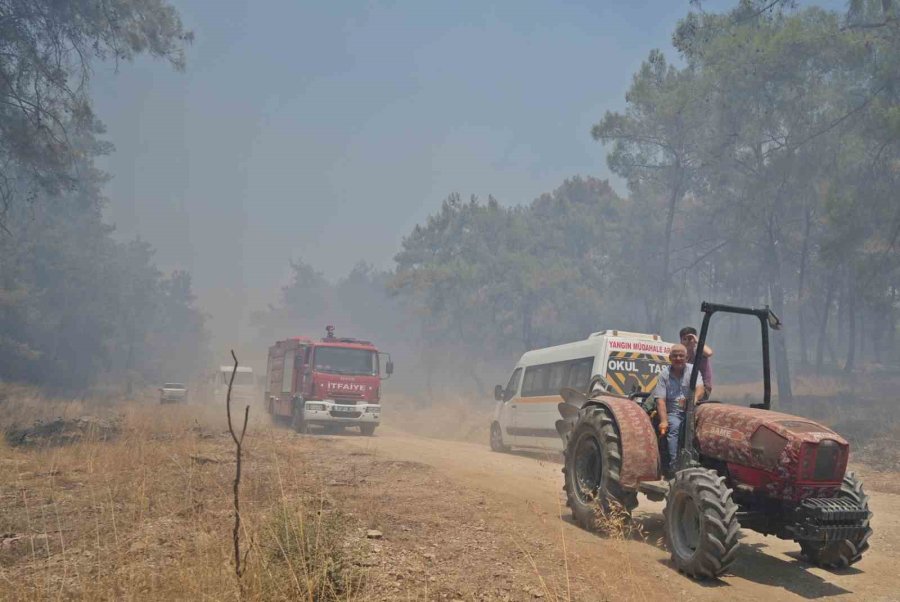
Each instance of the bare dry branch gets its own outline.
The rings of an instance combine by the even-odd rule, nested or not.
[[[244,598],[244,586],[242,578],[246,565],[246,553],[242,558],[240,550],[240,531],[241,525],[240,498],[239,494],[242,468],[242,446],[248,423],[250,405],[245,406],[244,417],[240,437],[237,436],[233,426],[231,414],[231,396],[234,380],[239,363],[233,349],[231,353],[234,363],[226,395],[226,408],[228,427],[236,448],[236,467],[233,490],[234,523],[232,537],[233,541],[235,572],[241,597]]]

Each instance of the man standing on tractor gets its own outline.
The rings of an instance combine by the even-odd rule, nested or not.
[[[687,362],[687,349],[685,345],[676,344],[671,347],[669,356],[670,366],[663,367],[652,395],[656,398],[659,421],[659,434],[666,437],[666,446],[668,453],[667,476],[671,478],[674,474],[677,464],[678,441],[685,415],[686,400],[690,392],[690,379],[693,366]],[[694,400],[703,399],[704,393],[703,375],[698,373]]]
[[[698,361],[696,358],[696,349],[698,342],[697,330],[689,326],[681,329],[679,335],[681,343],[687,350],[687,356],[686,361],[690,364],[698,363],[698,368],[703,380],[704,388],[704,398],[698,398],[698,401],[703,401],[709,398],[712,393],[713,383],[712,371],[710,358],[712,357],[713,351],[708,345],[704,345],[703,353]]]

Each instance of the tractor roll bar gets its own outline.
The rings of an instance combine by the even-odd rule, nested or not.
[[[772,312],[768,305],[761,309],[749,308],[704,302],[700,305],[704,316],[698,340],[696,354],[702,354],[707,338],[710,322],[713,314],[720,312],[755,316],[760,320],[763,358],[763,377],[764,389],[763,404],[752,404],[752,407],[769,410],[771,406],[771,382],[770,377],[769,328],[776,330],[780,329],[781,323],[777,316]],[[694,438],[694,418],[696,402],[694,394],[699,373],[699,363],[695,354],[690,381],[690,391],[686,401],[684,428],[684,437],[680,438],[679,449],[679,469],[685,468],[696,465],[699,459],[699,455],[693,444]]]

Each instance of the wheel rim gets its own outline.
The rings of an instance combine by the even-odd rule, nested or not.
[[[601,485],[603,464],[600,443],[592,433],[583,433],[577,440],[575,448],[574,477],[574,492],[579,501],[584,504],[588,504],[595,500],[597,492]]]
[[[692,556],[698,547],[700,536],[700,513],[696,503],[690,495],[682,492],[676,495],[672,516],[673,524],[671,525],[672,541],[675,553],[680,557],[685,558]]]
[[[500,449],[503,445],[501,433],[499,428],[497,425],[493,425],[491,429],[491,444],[494,449]]]

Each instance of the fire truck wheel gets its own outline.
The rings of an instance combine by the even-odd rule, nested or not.
[[[740,526],[737,517],[737,506],[731,498],[732,490],[725,486],[725,478],[714,471],[703,468],[688,468],[677,473],[670,486],[664,511],[666,543],[676,568],[691,577],[699,579],[714,578],[725,572],[734,560],[738,546],[738,533]]]
[[[490,436],[490,446],[493,452],[507,452],[510,450],[509,446],[505,445],[503,441],[501,426],[496,422],[491,424]]]
[[[572,510],[576,522],[588,530],[604,530],[607,526],[611,527],[622,518],[628,518],[632,509],[638,505],[636,492],[626,490],[622,487],[620,477],[622,462],[620,439],[618,429],[608,409],[602,406],[590,406],[581,412],[566,446],[565,453],[564,473],[567,504]]]
[[[303,419],[303,401],[295,402],[292,407],[291,422],[291,427],[296,433],[304,434],[308,432],[308,425]]]
[[[868,541],[872,533],[868,517],[861,526],[863,531],[855,538],[833,541],[827,543],[800,541],[802,554],[814,564],[823,568],[836,569],[845,568],[861,559],[862,555],[869,547]],[[843,499],[850,499],[860,507],[868,510],[868,497],[863,490],[862,483],[856,478],[855,474],[851,472],[844,477],[838,498]]]
[[[367,436],[372,436],[374,433],[377,425],[373,423],[364,423],[359,425],[360,431],[362,435]]]

